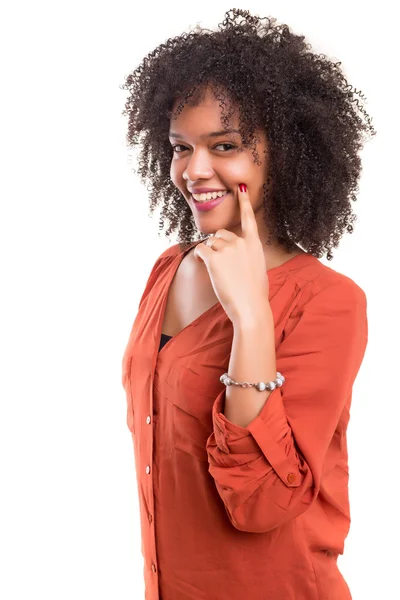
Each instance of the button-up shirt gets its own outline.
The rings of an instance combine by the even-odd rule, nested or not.
[[[349,475],[346,433],[349,420],[353,384],[364,357],[368,336],[366,294],[352,279],[326,265],[310,254],[297,254],[282,265],[268,270],[271,309],[274,317],[277,371],[285,377],[284,385],[273,390],[257,416],[245,428],[231,422],[224,416],[225,385],[219,379],[228,369],[234,328],[219,301],[159,348],[169,287],[182,259],[195,243],[182,252],[177,243],[163,252],[155,262],[142,295],[122,362],[122,381],[127,397],[127,425],[132,434],[139,499],[146,600],[350,600],[350,591],[337,565],[350,525],[348,486]]]

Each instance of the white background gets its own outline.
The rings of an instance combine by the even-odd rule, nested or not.
[[[146,189],[133,173],[125,143],[127,120],[121,115],[127,93],[119,88],[125,77],[157,45],[199,23],[214,29],[233,5],[213,0],[212,4],[182,2],[152,3],[116,0],[112,2],[90,1],[48,2],[39,1],[4,4],[0,20],[1,82],[0,140],[1,148],[1,264],[0,565],[0,597],[4,600],[128,600],[144,598],[138,507],[132,441],[126,423],[126,399],[121,383],[121,360],[143,288],[155,259],[170,243],[158,235],[158,211],[149,219]],[[367,109],[378,132],[361,153],[364,168],[355,210],[359,218],[353,235],[346,235],[329,266],[353,278],[368,295],[369,345],[355,385],[348,436],[352,525],[339,565],[356,600],[399,598],[398,570],[399,506],[398,314],[399,140],[397,23],[394,2],[384,1],[369,9],[364,2],[275,1],[246,3],[245,8],[261,16],[273,16],[307,38],[315,50],[340,61],[350,83],[368,97]]]

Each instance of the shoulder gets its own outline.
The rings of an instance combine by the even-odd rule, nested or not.
[[[185,250],[194,246],[197,242],[192,244],[188,244],[183,247],[178,243],[172,245],[165,249],[156,259],[149,273],[146,284],[145,289],[140,302],[139,307],[155,285],[161,285],[167,276],[168,278],[169,269],[173,267],[176,258],[182,255]]]
[[[153,273],[158,267],[162,266],[164,267],[166,263],[171,262],[171,260],[180,254],[181,252],[179,244],[174,244],[170,246],[163,251],[161,253],[156,259],[154,263],[152,269]]]
[[[294,279],[297,285],[302,291],[302,304],[311,307],[321,302],[327,305],[335,306],[352,305],[357,304],[366,307],[367,299],[365,292],[358,283],[348,276],[323,263],[317,258],[311,255],[308,264],[297,270],[292,271],[289,275]]]
[[[161,260],[175,257],[192,248],[200,242],[194,242],[182,246],[178,243],[173,244],[163,251],[158,257],[156,262]]]
[[[294,289],[295,298],[291,312],[285,325],[285,337],[289,337],[296,328],[299,336],[291,339],[301,340],[302,345],[309,338],[319,340],[321,344],[341,344],[344,340],[362,350],[365,346],[368,338],[367,298],[363,289],[350,277],[321,262],[318,258],[309,254],[309,260],[299,268],[291,270],[286,281],[290,280],[290,288]]]

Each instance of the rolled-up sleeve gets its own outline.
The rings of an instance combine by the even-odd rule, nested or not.
[[[283,386],[271,392],[259,414],[245,428],[235,424],[224,417],[225,387],[217,397],[212,408],[213,430],[206,443],[210,472],[232,524],[239,530],[251,532],[267,532],[306,511],[319,492],[325,457],[344,410],[350,409],[353,384],[361,365],[366,350],[368,334],[366,297],[362,289],[350,279],[346,278],[317,292],[298,313],[295,325],[279,344],[276,353],[277,370],[286,377]]]

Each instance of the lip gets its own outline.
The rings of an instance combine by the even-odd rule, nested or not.
[[[208,211],[212,209],[220,204],[226,199],[229,194],[229,192],[227,192],[227,193],[220,197],[209,201],[207,202],[199,202],[194,199],[192,195],[191,197],[193,202],[196,209],[201,212]]]

